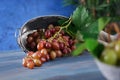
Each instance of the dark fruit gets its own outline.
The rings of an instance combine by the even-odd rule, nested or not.
[[[66,48],[64,48],[63,51],[64,54],[68,54],[68,49]]]
[[[42,65],[42,63],[39,59],[35,59],[33,60],[35,65],[36,66],[38,67]]]
[[[33,61],[29,61],[27,64],[27,66],[29,69],[33,69],[34,67],[35,66]]]
[[[71,49],[72,51],[76,49],[76,46],[72,45],[74,46],[71,46]]]
[[[52,47],[50,42],[46,42],[45,47],[45,48],[50,49]]]
[[[51,51],[50,54],[50,59],[54,60],[56,57],[57,56],[55,51]]]
[[[44,48],[44,43],[43,42],[39,42],[37,45],[37,49],[40,50]]]
[[[50,31],[52,34],[56,34],[54,33],[56,32],[54,28],[50,29]]]
[[[31,55],[35,53],[33,51],[29,51],[27,54],[28,58],[29,57],[33,56]]]
[[[39,36],[38,32],[37,31],[33,33],[33,37],[35,38]]]
[[[47,30],[45,33],[45,38],[50,38],[51,37],[51,33],[50,30]]]
[[[54,28],[53,24],[49,24],[51,25],[48,25],[48,29],[50,29]]]
[[[59,50],[54,51],[56,52],[56,56],[58,57],[62,57],[62,52]]]
[[[46,58],[46,60],[49,61],[50,59],[50,57],[47,53]]]
[[[43,63],[47,61],[46,58],[42,57],[41,56],[40,61]]]
[[[40,54],[37,52],[39,51],[35,52],[36,53],[32,54],[32,58],[37,59],[38,59],[40,58]]]
[[[40,52],[42,56],[43,57],[44,57],[48,54],[47,49],[43,48],[45,49],[41,49]]]
[[[56,50],[60,49],[59,48],[59,43],[57,42],[53,42],[52,44],[52,48]]]
[[[59,45],[60,49],[64,49],[65,44],[63,43],[59,43]]]
[[[59,31],[60,29],[59,25],[58,27],[57,25],[55,28],[55,31]]]
[[[34,41],[33,36],[32,38],[31,36],[27,38],[27,42],[30,43],[32,43]]]
[[[36,47],[36,43],[34,42],[33,41],[30,45],[32,49],[35,49]]]

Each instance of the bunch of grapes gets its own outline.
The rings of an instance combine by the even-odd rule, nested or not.
[[[43,63],[50,60],[54,60],[55,58],[64,56],[70,54],[75,48],[75,46],[76,40],[72,38],[67,34],[66,35],[65,31],[60,28],[60,26],[53,26],[51,23],[46,30],[40,29],[39,29],[36,31],[28,35],[27,42],[27,47],[29,48],[30,52],[28,52],[26,57],[23,60],[23,66],[27,67],[31,69],[33,69],[35,65],[36,66],[41,66],[42,64]]]

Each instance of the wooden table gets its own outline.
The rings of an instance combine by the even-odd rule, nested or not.
[[[54,61],[50,61],[43,64],[42,67],[36,67],[35,69],[31,70],[23,67],[22,64],[22,59],[25,55],[25,53],[21,51],[10,51],[6,52],[0,52],[0,80],[106,80],[102,75],[95,63],[92,57],[86,52],[84,52],[81,56],[73,57],[66,57],[55,59]]]

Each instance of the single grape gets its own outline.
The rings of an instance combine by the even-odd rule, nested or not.
[[[47,53],[48,55],[47,49],[44,48],[40,50],[40,52],[42,56],[42,57],[46,57]]]
[[[58,57],[62,57],[62,52],[59,50],[54,51],[56,52],[56,56]]]
[[[48,27],[48,29],[50,29],[54,28],[53,24],[49,24]]]
[[[63,51],[64,54],[68,54],[68,52],[67,48],[64,48]]]
[[[59,45],[61,50],[63,50],[65,46],[66,45],[62,42],[60,42]]]
[[[50,59],[54,60],[56,57],[57,56],[55,51],[51,51],[50,54]]]
[[[31,55],[35,53],[33,51],[29,51],[27,54],[28,58],[29,57],[33,56]]]
[[[48,50],[49,49],[52,47],[50,42],[46,42],[45,46]]]
[[[49,61],[50,59],[50,57],[47,53],[46,58],[46,60]]]
[[[70,53],[73,51],[69,48],[67,48],[69,54]]]
[[[68,41],[66,41],[65,44],[67,47],[70,47],[70,45]]]
[[[72,51],[76,49],[76,46],[74,45],[70,47],[72,48],[71,49]]]
[[[60,26],[56,26],[55,29],[55,31],[59,32],[58,31],[60,30]]]
[[[27,39],[28,44],[29,43],[32,43],[34,41],[33,37],[29,36]]]
[[[50,38],[51,37],[51,33],[50,30],[47,30],[45,33],[45,38]]]
[[[33,41],[30,45],[31,48],[34,49],[36,48],[36,43],[34,42]]]
[[[39,59],[40,58],[39,51],[35,52],[33,55],[32,53],[32,58],[37,59]]]
[[[72,39],[71,39],[68,41],[70,46],[74,45],[74,43]]]
[[[50,29],[50,32],[53,34],[55,34],[56,30],[55,32],[55,28],[51,28],[53,29]]]
[[[43,63],[47,61],[45,57],[41,57],[40,60],[42,63]]]
[[[69,41],[69,38],[71,37],[67,36],[63,36],[63,38],[65,41]]]
[[[29,69],[33,69],[35,65],[33,61],[32,60],[28,62],[27,65],[27,66]]]
[[[43,64],[42,63],[39,59],[33,59],[35,66],[39,67]]]
[[[44,43],[43,42],[39,42],[37,45],[37,49],[40,50],[44,48]]]
[[[39,36],[38,32],[36,31],[34,32],[33,33],[33,37],[35,38]]]
[[[41,40],[40,38],[37,38],[36,41],[37,45]]]
[[[59,48],[59,43],[57,42],[53,42],[52,44],[52,48],[56,50],[60,49]]]

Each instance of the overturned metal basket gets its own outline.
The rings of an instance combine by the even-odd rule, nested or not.
[[[58,15],[55,15],[51,16],[42,16],[34,18],[26,22],[19,30],[19,32],[17,36],[17,41],[19,45],[24,52],[28,52],[29,50],[27,46],[26,45],[26,41],[27,35],[34,31],[38,29],[43,29],[48,28],[46,27],[50,24],[53,24],[54,26],[58,25],[58,20],[67,19],[69,19],[67,17]]]

